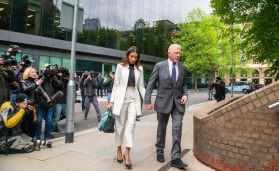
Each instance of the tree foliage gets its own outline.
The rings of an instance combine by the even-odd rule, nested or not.
[[[173,38],[173,42],[182,45],[182,60],[194,76],[195,89],[197,89],[197,75],[203,73],[209,73],[214,77],[217,70],[224,74],[220,74],[222,75],[228,74],[230,70],[229,69],[231,65],[231,49],[232,51],[231,44],[234,43],[234,57],[233,57],[235,64],[239,66],[240,62],[239,57],[239,47],[236,43],[240,41],[237,36],[237,32],[235,30],[234,37],[233,41],[235,42],[231,42],[231,35],[229,31],[229,27],[225,26],[225,24],[221,22],[219,18],[213,15],[207,15],[201,10],[198,8],[190,12],[189,13],[185,22],[181,23],[179,26],[179,31]]]
[[[247,58],[252,58],[262,63],[269,62],[273,74],[278,74],[279,70],[279,7],[279,0],[211,0],[211,5],[214,9],[214,13],[221,17],[222,21],[228,24],[231,24],[237,22],[242,24],[243,28],[241,36],[243,40],[242,47],[246,49]]]

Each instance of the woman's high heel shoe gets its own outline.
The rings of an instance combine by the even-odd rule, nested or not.
[[[119,163],[122,163],[123,161],[123,159],[119,160],[117,159],[118,164]]]
[[[122,163],[123,162],[123,158],[119,160],[118,158],[117,161],[118,163]]]
[[[132,168],[132,164],[126,164],[125,154],[124,153],[123,157],[125,161],[125,164],[126,168],[130,170]]]

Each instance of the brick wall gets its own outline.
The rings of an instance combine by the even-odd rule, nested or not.
[[[194,114],[194,150],[193,150],[195,157],[204,163],[218,170],[231,171],[279,171],[279,113],[277,113],[277,109],[269,109],[268,106],[279,101],[279,81],[274,83],[240,98],[235,98],[233,102],[229,99],[213,106],[209,106],[206,110],[199,111]],[[217,111],[210,113],[211,109],[217,108],[216,106],[219,106]]]

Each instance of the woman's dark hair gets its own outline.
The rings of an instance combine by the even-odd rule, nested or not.
[[[129,56],[130,54],[135,52],[136,53],[138,54],[138,58],[136,62],[135,63],[136,68],[139,70],[140,62],[140,52],[137,47],[133,46],[129,48],[128,49],[123,57],[121,62],[122,66],[124,66],[128,64],[129,62]]]

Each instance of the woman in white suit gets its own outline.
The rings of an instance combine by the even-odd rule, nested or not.
[[[132,168],[130,157],[130,150],[133,145],[133,141],[134,131],[136,123],[136,116],[141,116],[141,105],[140,94],[144,98],[145,92],[143,77],[143,68],[140,64],[140,53],[137,47],[133,46],[126,51],[121,63],[117,65],[115,74],[114,85],[112,91],[110,104],[108,105],[108,109],[113,111],[112,112],[115,116],[115,140],[118,147],[117,154],[117,162],[122,163],[124,157],[125,165],[128,169]],[[123,143],[124,136],[125,140],[126,149],[125,153],[122,159],[122,150],[121,146]]]

